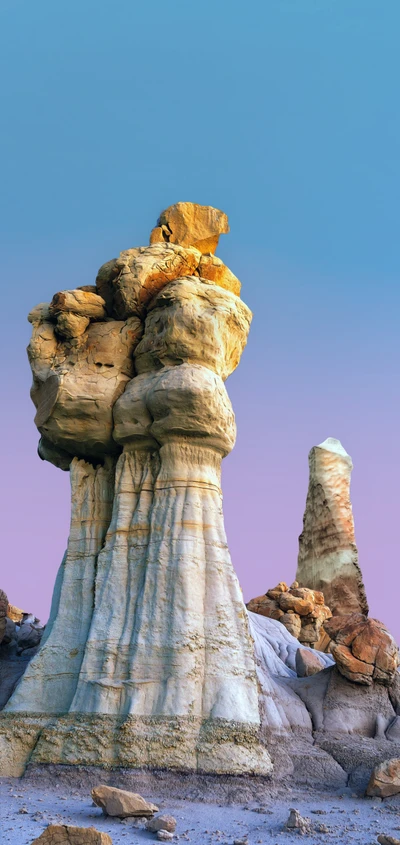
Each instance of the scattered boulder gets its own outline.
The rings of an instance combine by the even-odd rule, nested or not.
[[[306,817],[302,817],[297,809],[291,807],[289,817],[286,823],[285,827],[290,830],[298,830],[298,832],[302,834],[309,833],[311,828],[311,821]]]
[[[372,772],[366,791],[366,796],[376,796],[381,798],[385,798],[400,793],[400,758],[395,758],[386,760],[375,767]]]
[[[162,830],[172,833],[176,830],[176,825],[177,823],[175,818],[169,815],[161,815],[153,818],[146,822],[146,829],[150,831],[155,832]]]
[[[161,242],[178,244],[184,247],[196,247],[202,254],[215,253],[220,235],[229,232],[228,218],[225,213],[211,206],[204,206],[188,202],[178,202],[165,210],[161,213],[156,226],[150,234],[150,244]]]
[[[399,650],[394,638],[383,624],[375,619],[368,618],[362,614],[353,614],[346,616],[337,616],[325,623],[325,629],[332,640],[330,649],[339,670],[346,678],[357,683],[369,685],[375,681],[386,686],[390,686],[395,678],[396,670],[399,664]]]
[[[112,839],[107,833],[99,831],[93,827],[80,827],[68,825],[56,824],[51,824],[43,831],[41,835],[32,842],[32,845],[112,845]]]
[[[303,648],[299,648],[296,653],[296,672],[299,677],[309,677],[326,668],[318,654]]]
[[[400,845],[400,840],[397,838],[393,837],[389,835],[380,834],[377,838],[378,843],[380,843],[380,845]]]
[[[96,805],[100,807],[105,815],[113,816],[121,818],[134,817],[145,817],[150,818],[158,811],[158,807],[148,802],[138,794],[105,785],[100,785],[92,789],[91,796]]]
[[[249,611],[280,621],[292,635],[303,644],[321,650],[327,650],[330,640],[327,638],[323,623],[332,616],[330,608],[325,605],[323,592],[299,587],[296,581],[289,588],[285,582],[280,582],[276,587],[267,591],[265,595],[253,599],[246,605]],[[321,649],[322,639],[325,647]]]

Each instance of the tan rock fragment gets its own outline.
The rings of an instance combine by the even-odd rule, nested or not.
[[[20,623],[25,615],[25,611],[24,611],[17,607],[10,604],[8,604],[7,615],[13,622]]]
[[[397,644],[385,626],[377,620],[368,618],[361,614],[353,614],[346,617],[334,617],[324,624],[326,632],[332,639],[330,649],[340,672],[350,680],[367,685],[375,681],[389,687],[394,678],[399,661],[399,656]]]
[[[284,624],[287,630],[298,640],[300,634],[301,628],[301,620],[300,616],[292,611],[288,611],[281,617],[279,621]]]
[[[68,339],[77,338],[84,334],[90,322],[89,317],[82,316],[71,313],[60,313],[56,320],[56,332],[61,338]]]
[[[285,614],[280,608],[275,601],[269,598],[265,595],[263,595],[250,600],[247,605],[247,609],[252,612],[274,619],[279,620]]]
[[[100,807],[105,815],[114,816],[121,818],[134,817],[151,817],[158,811],[158,807],[147,801],[138,794],[105,785],[100,785],[92,789],[91,796],[96,805]]]
[[[98,831],[93,827],[80,827],[69,825],[55,824],[51,824],[44,830],[40,836],[33,840],[32,845],[112,845],[112,839],[107,833]]]
[[[228,290],[238,296],[240,296],[241,284],[239,280],[222,261],[221,259],[212,254],[202,255],[198,270],[200,277],[205,279],[211,281],[221,287]]]
[[[194,246],[203,253],[214,253],[217,247],[220,234],[229,233],[229,225],[227,215],[223,212],[210,206],[204,206],[187,202],[180,202],[169,207],[161,213],[156,226],[152,231],[150,237],[150,243],[165,242],[179,244],[183,246]]]
[[[371,796],[377,796],[383,798],[400,793],[400,758],[395,758],[386,760],[375,767],[371,775],[366,791],[366,795]]]
[[[389,835],[380,834],[379,836],[378,834],[377,840],[380,845],[400,845],[400,841],[399,839]]]
[[[267,591],[266,595],[271,599],[277,600],[279,599],[281,594],[287,592],[289,588],[285,582],[279,582],[279,584],[274,588]]]
[[[56,318],[62,313],[70,313],[78,316],[90,318],[92,320],[104,320],[106,316],[105,305],[105,301],[96,293],[89,292],[81,289],[68,290],[62,291],[55,294],[49,306],[49,311],[50,317]]]
[[[334,615],[344,615],[356,612],[368,613],[368,606],[361,572],[358,562],[358,554],[355,542],[353,518],[350,497],[350,478],[352,467],[351,459],[338,440],[330,437],[322,443],[311,450],[309,456],[310,475],[306,506],[303,521],[303,531],[299,538],[299,552],[296,579],[300,586],[305,586],[323,592],[327,604]]]
[[[289,591],[285,593],[282,593],[279,599],[279,607],[285,612],[291,610],[295,613],[301,616],[306,616],[310,614],[314,607],[314,603],[309,599],[303,599],[295,596]]]

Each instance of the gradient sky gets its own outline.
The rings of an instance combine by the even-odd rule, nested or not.
[[[307,451],[330,435],[339,438],[354,460],[352,499],[360,558],[372,614],[385,622],[400,641],[399,592],[399,334],[400,278],[399,217],[400,177],[399,51],[400,3],[394,0],[251,0],[153,1],[112,0],[0,0],[1,130],[1,316],[3,400],[1,418],[2,468],[1,482],[2,554],[0,585],[14,603],[47,619],[54,579],[67,541],[69,516],[69,476],[37,458],[33,408],[29,398],[30,372],[24,351],[31,331],[25,316],[35,303],[49,300],[57,290],[93,283],[98,267],[123,249],[145,243],[161,209],[182,199],[213,205],[228,212],[232,233],[221,238],[218,253],[242,281],[242,297],[255,313],[248,346],[227,386],[237,415],[238,438],[235,450],[224,462],[223,489],[228,540],[246,600],[283,580],[293,580],[308,480]]]

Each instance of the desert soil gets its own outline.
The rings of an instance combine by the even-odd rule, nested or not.
[[[355,797],[348,788],[332,794],[293,789],[274,796],[265,794],[265,800],[226,805],[211,804],[187,799],[167,799],[150,793],[143,796],[156,803],[163,812],[173,815],[177,819],[176,842],[189,842],[193,845],[232,845],[237,840],[245,840],[251,845],[270,843],[274,845],[286,845],[297,841],[298,833],[286,831],[284,826],[291,807],[297,808],[301,814],[311,819],[315,831],[302,837],[302,841],[315,845],[332,843],[369,845],[377,842],[377,834],[384,833],[400,838],[400,800],[396,798],[382,800]],[[82,826],[93,826],[110,834],[113,845],[141,845],[157,841],[155,835],[145,830],[143,824],[131,819],[122,821],[104,816],[99,808],[92,805],[90,791],[82,788],[67,789],[61,784],[46,785],[10,779],[0,778],[0,841],[2,845],[29,845],[51,823],[61,823]],[[320,824],[324,829],[318,830]]]

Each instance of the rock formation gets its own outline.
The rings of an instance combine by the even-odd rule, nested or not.
[[[39,456],[71,474],[71,524],[67,550],[57,575],[50,617],[41,644],[0,716],[0,771],[16,777],[29,765],[57,764],[228,774],[271,775],[273,761],[275,778],[287,776],[298,782],[343,786],[366,758],[381,761],[400,749],[400,683],[392,641],[381,628],[373,630],[373,649],[369,652],[367,620],[347,643],[338,638],[348,622],[328,623],[330,601],[336,614],[367,608],[357,561],[349,496],[350,460],[338,442],[329,440],[311,452],[311,478],[300,551],[298,583],[289,588],[283,582],[246,608],[231,562],[224,529],[220,476],[222,459],[232,450],[236,435],[234,415],[224,383],[240,361],[252,315],[239,296],[240,282],[214,254],[220,233],[228,231],[227,217],[217,210],[181,202],[162,213],[148,246],[126,250],[100,268],[95,284],[56,293],[51,302],[31,310],[32,337],[28,350],[33,376],[32,394],[40,436]],[[36,620],[15,614],[20,640],[25,652],[38,649]],[[348,666],[353,658],[370,668],[371,684],[343,672],[345,647]],[[324,623],[334,642],[334,656],[319,651]]]
[[[25,671],[29,662],[37,652],[44,632],[44,628],[37,617],[9,604],[5,593],[0,590],[0,630],[4,631],[0,639],[0,710],[5,705]]]
[[[277,620],[283,624],[290,633],[302,643],[320,650],[324,651],[329,644],[329,639],[324,630],[324,622],[332,616],[330,608],[325,605],[323,592],[302,587],[301,589],[295,581],[289,589],[285,582],[280,582],[275,588],[268,590],[266,594],[251,600],[246,604],[249,611]]]
[[[323,592],[327,604],[334,615],[344,615],[356,612],[368,614],[368,606],[360,568],[358,564],[358,555],[354,534],[354,525],[350,497],[350,477],[353,464],[350,457],[346,452],[339,441],[333,438],[328,438],[323,443],[311,449],[309,456],[309,469],[310,473],[306,507],[303,520],[303,530],[299,538],[299,552],[296,579],[299,584]]]
[[[333,617],[325,626],[327,632],[331,639],[331,652],[342,675],[355,682],[370,685],[375,681],[386,686],[391,686],[399,663],[399,649],[393,637],[382,623],[375,619],[369,619],[361,614],[354,614],[345,618],[341,617]]]
[[[68,548],[57,577],[51,613],[43,644],[7,705],[0,724],[0,760],[2,771],[21,772],[30,754],[32,762],[161,767],[217,772],[269,774],[271,761],[261,740],[258,690],[253,647],[241,591],[230,560],[223,521],[219,465],[235,443],[235,420],[224,382],[238,364],[250,330],[251,312],[238,296],[238,279],[213,255],[220,233],[228,231],[226,215],[214,209],[182,203],[162,213],[150,246],[126,250],[99,270],[95,290],[92,286],[57,293],[50,304],[37,306],[29,315],[33,330],[28,352],[33,374],[32,398],[37,410],[35,421],[41,435],[39,456],[70,472],[72,499],[71,527]]]

